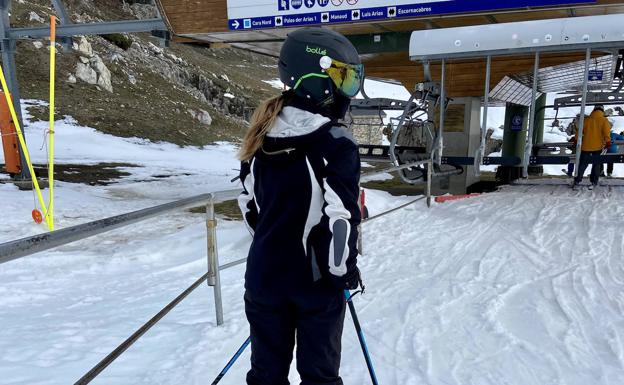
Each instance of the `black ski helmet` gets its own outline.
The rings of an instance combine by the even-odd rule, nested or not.
[[[355,47],[346,37],[332,30],[315,27],[297,30],[289,33],[281,49],[278,67],[281,81],[292,90],[297,97],[305,100],[318,108],[320,112],[339,119],[343,117],[350,103],[350,99],[357,94],[362,85],[363,79],[363,72],[361,60]],[[328,59],[360,69],[357,78],[357,90],[350,95],[342,91],[326,73],[321,59]]]

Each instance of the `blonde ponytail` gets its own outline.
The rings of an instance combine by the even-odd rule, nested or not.
[[[245,136],[240,150],[238,156],[241,161],[249,161],[262,145],[266,135],[273,126],[284,105],[287,96],[281,95],[264,101],[254,112],[251,119],[250,127]]]

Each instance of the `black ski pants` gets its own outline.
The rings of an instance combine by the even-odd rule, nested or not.
[[[582,151],[581,153],[579,167],[577,176],[575,179],[575,183],[578,184],[582,181],[584,174],[590,163],[592,165],[592,169],[590,177],[590,182],[595,185],[598,184],[601,166],[602,164],[600,160],[602,150],[596,151]]]
[[[255,295],[248,289],[245,294],[245,311],[250,325],[251,343],[251,369],[247,375],[247,385],[289,385],[288,376],[296,341],[297,370],[301,378],[301,385],[343,385],[339,372],[341,353],[341,341],[346,305],[343,293],[339,291],[324,289],[303,294],[286,294],[278,296],[266,296]]]
[[[614,162],[606,162],[607,165],[606,170],[607,168],[607,173],[608,175],[613,173],[614,167]],[[604,168],[601,164],[601,176],[603,173]]]

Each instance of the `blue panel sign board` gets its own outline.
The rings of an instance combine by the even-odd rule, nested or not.
[[[523,126],[524,120],[522,115],[514,115],[512,118],[511,127],[511,131],[514,131],[519,132],[523,130]]]
[[[388,0],[227,0],[229,25],[229,30],[247,30],[329,24],[336,23],[364,22],[376,20],[408,18],[458,13],[483,12],[507,9],[516,9],[530,7],[559,6],[583,3],[594,3],[598,0],[509,0],[505,1],[497,0]]]
[[[590,70],[588,74],[588,80],[591,81],[602,81],[604,76],[604,71],[602,70]]]

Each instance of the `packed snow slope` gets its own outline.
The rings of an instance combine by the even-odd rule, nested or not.
[[[624,383],[624,249],[621,221],[624,186],[603,186],[595,191],[572,191],[564,186],[514,186],[478,198],[426,207],[422,202],[364,225],[364,254],[359,261],[368,291],[355,299],[381,384],[388,385],[444,384],[575,385]],[[178,215],[162,218],[0,266],[0,376],[3,384],[64,384],[75,381],[205,271],[205,227],[200,216]],[[243,266],[222,272],[226,324],[220,328],[215,325],[212,291],[202,286],[104,372],[94,384],[209,384],[249,333],[243,310]],[[346,385],[361,385],[369,382],[355,333],[348,318],[345,329],[342,374]],[[243,258],[251,240],[241,222],[221,221],[218,228],[221,262]],[[371,215],[407,200],[368,190]],[[221,383],[241,385],[250,360],[247,351]],[[97,190],[98,206],[115,205],[115,199],[105,199],[106,191]],[[3,186],[2,197],[14,192]],[[293,365],[291,381],[298,381]]]

